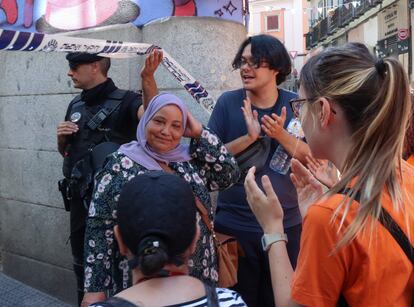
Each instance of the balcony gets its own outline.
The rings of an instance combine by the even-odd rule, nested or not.
[[[354,19],[355,15],[355,11],[354,7],[351,2],[350,4],[349,1],[339,8],[340,12],[340,22],[339,26],[341,27],[345,27],[347,25]]]
[[[355,7],[354,12],[355,12],[355,16],[362,16],[369,8],[369,1],[367,0],[359,0],[360,5]],[[372,3],[373,0],[371,0]]]
[[[308,50],[314,47],[319,43],[335,33],[338,29],[346,27],[351,21],[361,16],[372,8],[383,2],[380,0],[356,0],[360,3],[355,8],[351,0],[344,0],[348,2],[346,2],[342,5],[339,6],[339,7],[328,12],[328,17],[324,19],[320,20],[312,20],[309,32],[306,36],[306,47]],[[413,8],[414,8],[414,0],[409,0]]]
[[[328,34],[332,34],[336,32],[339,26],[340,16],[340,10],[337,8],[331,13],[330,14],[328,25]]]
[[[311,46],[314,47],[317,45],[320,39],[320,27],[319,23],[313,27],[312,30],[312,35]]]
[[[312,32],[309,32],[305,34],[306,49],[309,50],[312,48]]]
[[[328,34],[328,18],[325,18],[321,20],[319,26],[319,40],[325,40],[327,38]]]
[[[367,0],[369,8],[370,7],[375,7],[377,5],[382,3],[382,0]]]

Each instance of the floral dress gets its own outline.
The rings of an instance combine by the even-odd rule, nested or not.
[[[131,278],[127,259],[121,256],[114,235],[113,228],[116,223],[117,213],[117,205],[122,188],[129,181],[136,176],[149,171],[119,151],[107,157],[104,168],[96,175],[93,196],[90,206],[85,237],[85,292],[105,292],[109,297],[131,286]],[[204,126],[200,139],[192,139],[190,146],[191,161],[185,162],[174,162],[167,164],[177,175],[185,179],[191,186],[195,195],[199,198],[209,213],[209,217],[213,221],[215,210],[212,206],[209,192],[228,188],[238,180],[239,170],[235,160],[218,137]],[[201,235],[194,253],[188,263],[191,275],[214,286],[218,280],[217,261],[213,238],[207,227],[201,219],[199,219]]]

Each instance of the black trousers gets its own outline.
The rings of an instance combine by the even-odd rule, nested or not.
[[[70,224],[70,240],[71,248],[73,259],[73,267],[77,282],[77,289],[78,303],[80,307],[82,301],[84,293],[84,241],[87,213],[82,201],[79,199],[71,199]]]
[[[238,278],[238,283],[232,288],[238,292],[249,307],[271,307],[275,306],[271,280],[270,270],[267,252],[263,251],[261,244],[262,233],[236,230],[229,229],[220,225],[216,230],[236,237],[238,241],[243,249],[245,256],[239,257]],[[301,224],[285,229],[288,238],[287,249],[289,257],[293,267],[295,268],[299,251],[302,226]]]

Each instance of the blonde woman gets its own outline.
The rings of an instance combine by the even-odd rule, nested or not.
[[[329,49],[310,59],[302,69],[299,99],[292,102],[292,108],[301,121],[307,141],[315,158],[331,160],[341,172],[341,179],[323,196],[321,184],[295,159],[292,163],[292,180],[297,190],[299,202],[304,217],[300,252],[295,273],[292,269],[286,250],[286,238],[283,233],[283,211],[267,177],[262,177],[264,192],[256,185],[254,178],[254,168],[250,170],[245,183],[248,201],[265,233],[263,244],[268,251],[276,306],[411,306],[414,293],[414,274],[411,251],[406,254],[388,229],[383,226],[383,218],[387,213],[400,228],[410,247],[414,241],[414,169],[402,159],[403,144],[411,107],[407,77],[401,64],[395,59],[376,60],[362,44],[349,44],[344,47]]]

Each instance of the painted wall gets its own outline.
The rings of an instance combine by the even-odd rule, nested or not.
[[[278,10],[272,10],[260,12],[260,27],[261,31],[259,32],[265,32],[270,35],[274,36],[280,40],[280,41],[285,42],[284,16],[285,10],[286,9],[282,9]],[[266,31],[266,18],[269,16],[274,16],[277,15],[279,20],[279,26],[278,30]]]
[[[137,26],[142,26],[149,22],[160,18],[174,16],[200,16],[213,17],[243,23],[243,0],[217,0],[213,1],[201,0],[0,0],[0,28],[35,32],[52,33],[90,28],[116,24],[123,24],[131,22]]]

